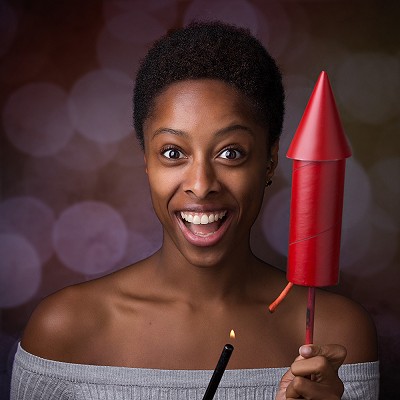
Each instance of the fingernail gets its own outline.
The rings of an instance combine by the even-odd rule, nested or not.
[[[299,354],[303,356],[310,356],[312,353],[312,349],[311,347],[306,345],[302,345],[299,349]]]

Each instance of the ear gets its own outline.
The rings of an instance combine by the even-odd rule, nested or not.
[[[276,168],[278,164],[279,141],[280,140],[278,140],[271,146],[270,151],[270,156],[268,160],[267,172],[266,181],[267,182],[272,179],[273,176]]]

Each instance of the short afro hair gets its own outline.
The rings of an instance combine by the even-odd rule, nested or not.
[[[217,21],[213,22],[198,22],[192,23],[186,27],[175,30],[155,42],[142,62],[137,73],[133,99],[134,115],[134,126],[139,143],[144,149],[144,141],[143,124],[150,114],[156,97],[167,88],[170,84],[181,81],[195,79],[215,79],[223,81],[234,87],[240,92],[246,95],[254,109],[257,120],[267,129],[269,146],[273,144],[281,135],[284,112],[284,91],[282,83],[282,77],[277,64],[260,42],[245,29]]]

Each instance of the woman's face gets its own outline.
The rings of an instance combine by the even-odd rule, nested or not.
[[[272,176],[277,155],[277,146],[269,150],[267,144],[267,131],[257,123],[245,98],[236,89],[221,81],[204,79],[179,82],[171,85],[156,98],[155,105],[144,126],[145,158],[154,209],[164,228],[164,245],[171,244],[193,265],[210,266],[238,256],[238,251],[248,251],[249,233],[261,205],[266,181]],[[275,160],[272,166],[271,157]]]

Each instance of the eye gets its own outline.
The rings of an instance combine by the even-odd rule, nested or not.
[[[227,148],[221,152],[219,156],[222,158],[230,160],[235,160],[240,158],[244,155],[243,154],[240,150],[232,148]]]
[[[179,150],[175,148],[169,148],[161,150],[161,153],[163,156],[169,159],[177,160],[178,159],[184,158],[184,154]]]

